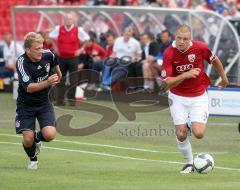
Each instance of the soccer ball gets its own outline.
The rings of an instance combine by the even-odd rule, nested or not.
[[[214,160],[212,156],[210,154],[206,153],[200,153],[196,155],[193,162],[194,168],[198,173],[204,174],[208,173],[213,170],[214,166]]]

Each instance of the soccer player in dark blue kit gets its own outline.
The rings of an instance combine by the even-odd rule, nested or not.
[[[25,53],[18,58],[16,66],[19,79],[19,83],[15,125],[17,134],[23,134],[23,147],[26,153],[29,158],[28,169],[38,169],[38,164],[37,155],[39,154],[40,150],[41,141],[49,142],[55,138],[56,131],[55,126],[55,116],[53,107],[48,98],[48,93],[51,87],[59,83],[62,75],[56,58],[50,50],[43,50],[43,39],[41,35],[34,32],[31,32],[26,35],[24,43]],[[40,128],[40,132],[35,132],[35,122],[37,118]]]

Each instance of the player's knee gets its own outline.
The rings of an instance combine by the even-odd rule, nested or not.
[[[26,147],[31,147],[33,145],[34,141],[34,137],[32,136],[25,136],[24,138],[24,142],[23,142]]]
[[[204,133],[202,132],[195,132],[194,135],[197,139],[202,139],[204,137]]]
[[[55,138],[55,134],[46,134],[48,135],[44,135],[44,139],[48,142],[53,140]]]
[[[192,130],[192,131],[194,135],[197,139],[202,139],[204,136],[206,128],[206,125],[204,124],[199,124],[195,125],[195,123],[193,123]]]
[[[183,142],[186,138],[188,136],[183,136],[185,135],[181,136],[177,136],[178,141]]]
[[[30,131],[23,131],[22,136],[23,134],[23,144],[27,147],[31,147],[34,142],[34,133]]]
[[[182,131],[178,131],[176,134],[177,138],[180,142],[183,142],[187,137],[187,133]]]
[[[56,129],[53,127],[47,127],[43,129],[43,134],[45,141],[47,141],[48,142],[53,140],[54,138],[55,140],[56,133]]]

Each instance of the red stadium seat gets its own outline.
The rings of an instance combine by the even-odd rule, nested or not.
[[[8,9],[5,7],[4,7],[0,9],[0,14],[3,20],[4,19],[6,18],[8,13],[7,14]]]
[[[27,0],[17,0],[17,5],[27,5],[28,4]]]
[[[8,3],[10,7],[13,6],[17,5],[17,0],[8,0]]]

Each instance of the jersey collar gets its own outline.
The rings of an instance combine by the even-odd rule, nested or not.
[[[66,31],[70,31],[74,26],[74,24],[72,24],[70,28],[67,28],[64,24],[64,27]]]

